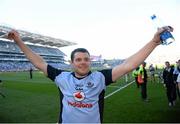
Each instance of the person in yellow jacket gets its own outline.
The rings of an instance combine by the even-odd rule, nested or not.
[[[139,81],[138,79],[139,84],[141,87],[141,96],[143,101],[148,101],[147,96],[147,80],[148,76],[147,78],[147,72],[145,68],[146,66],[146,62],[143,62],[140,67],[139,70],[138,76],[141,76],[141,80],[143,81]]]
[[[138,75],[139,71],[139,67],[137,67],[134,71],[133,69],[132,75],[135,79],[135,82],[137,86],[137,88],[139,88]]]

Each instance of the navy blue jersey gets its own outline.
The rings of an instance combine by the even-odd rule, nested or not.
[[[59,123],[100,123],[102,122],[104,102],[104,95],[106,86],[113,82],[112,79],[112,69],[103,70],[101,71],[89,72],[87,76],[83,78],[76,78],[74,73],[61,70],[59,70],[49,65],[48,66],[47,70],[48,72],[48,77],[55,82],[60,91],[60,103],[61,107],[60,112]]]

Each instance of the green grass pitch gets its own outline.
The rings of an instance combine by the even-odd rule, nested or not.
[[[58,119],[59,109],[59,92],[55,84],[49,79],[45,77],[42,73],[38,72],[33,72],[33,79],[29,79],[29,72],[12,72],[10,73],[0,73],[0,79],[3,80],[3,84],[0,88],[0,90],[6,97],[4,98],[0,96],[0,122],[14,122],[18,123],[22,122],[27,123],[36,122],[56,123]],[[149,102],[145,102],[141,100],[140,89],[137,88],[135,83],[132,84],[109,97],[105,99],[104,120],[105,123],[127,123],[139,122],[137,123],[146,122],[155,122],[159,123],[164,122],[180,122],[180,103],[178,97],[177,99],[176,106],[172,107],[168,106],[166,95],[165,88],[162,83],[158,83],[158,79],[157,82],[148,82],[147,86]],[[106,91],[106,95],[107,95],[118,89],[123,86],[132,81],[133,79],[130,80],[131,75],[129,78],[129,82],[125,82],[124,77],[116,83],[111,85],[107,87]]]

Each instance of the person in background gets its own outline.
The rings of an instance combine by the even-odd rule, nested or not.
[[[137,67],[134,71],[133,69],[132,75],[135,79],[135,82],[137,86],[137,88],[139,88],[138,75],[139,71],[139,67]]]
[[[155,67],[154,69],[153,65],[152,63],[149,67],[150,74],[151,80],[151,82],[155,82]]]
[[[174,76],[174,80],[176,83],[176,85],[177,93],[180,100],[180,83],[178,81],[177,83],[177,78],[180,73],[180,60],[179,60],[175,63],[177,63],[176,69],[175,67],[173,74]]]
[[[139,75],[142,76],[142,80],[144,80],[140,83],[141,89],[141,96],[143,101],[148,102],[147,93],[147,77],[148,79],[146,68],[145,70],[146,64],[146,62],[143,62],[140,67],[139,70]],[[138,82],[140,82],[139,80]]]
[[[33,77],[33,73],[32,75],[33,70],[31,66],[29,71],[30,77],[31,80]]]
[[[177,80],[176,81],[178,85],[178,91],[180,88],[180,72],[177,77]],[[179,92],[180,92],[180,91],[179,90]]]
[[[2,91],[3,83],[1,79],[0,81],[0,94],[4,99],[5,97],[5,96]]]
[[[164,83],[166,87],[166,90],[168,91],[166,91],[169,104],[169,106],[173,106],[175,105],[176,95],[176,83],[175,85],[173,74],[174,70],[173,66],[170,65],[170,62],[166,61],[165,63],[165,67],[163,71],[163,77]]]

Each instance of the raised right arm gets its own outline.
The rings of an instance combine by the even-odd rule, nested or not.
[[[19,47],[29,60],[34,66],[40,70],[47,76],[47,64],[40,55],[39,55],[34,52],[25,44],[24,43],[20,37],[18,32],[14,30],[13,30],[9,32],[8,35],[8,39],[13,40],[14,40]]]

